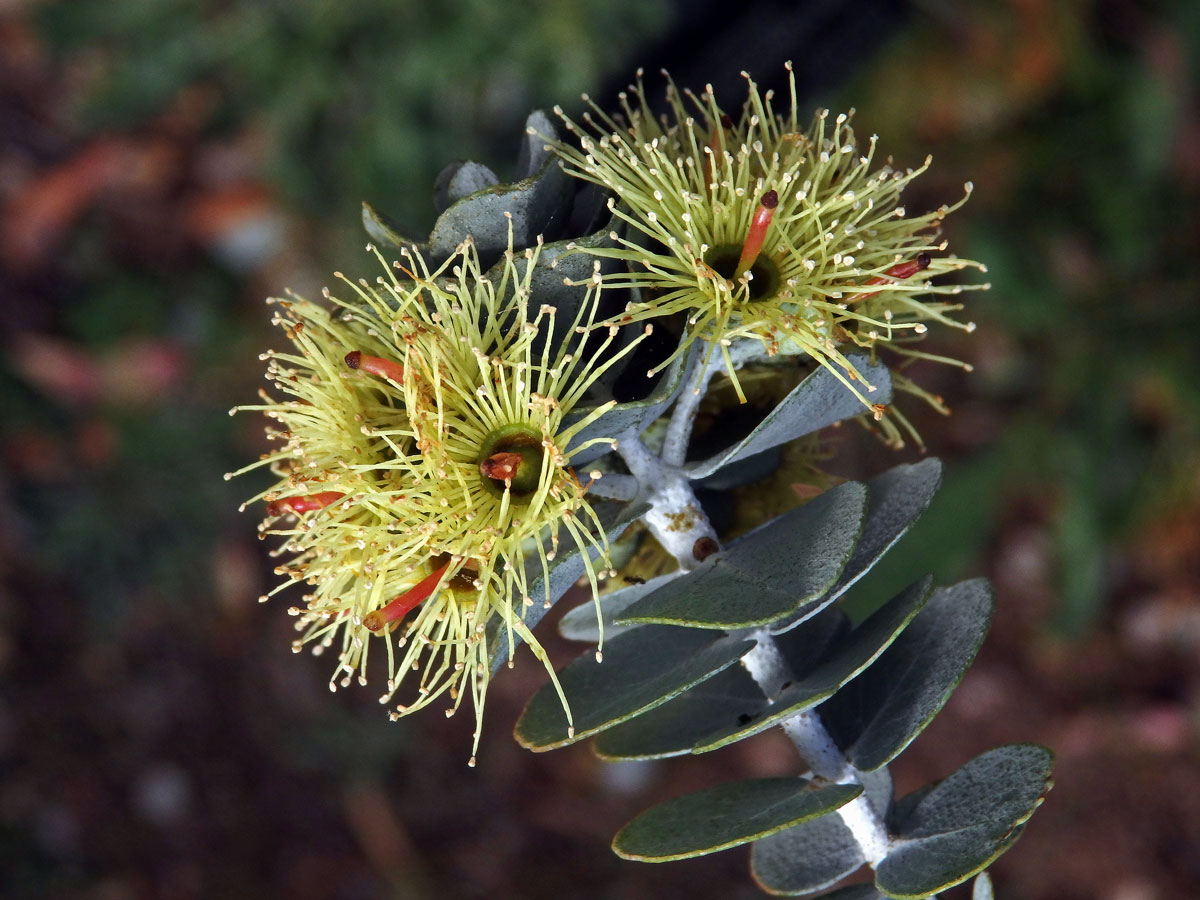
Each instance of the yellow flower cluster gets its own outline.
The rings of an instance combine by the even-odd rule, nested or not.
[[[507,635],[510,659],[516,633],[545,662],[545,652],[521,619],[520,607],[551,598],[530,596],[530,578],[547,572],[563,536],[583,553],[592,588],[608,566],[605,533],[566,452],[572,438],[607,409],[604,405],[566,425],[595,379],[638,342],[614,351],[615,327],[594,328],[601,286],[592,284],[576,310],[567,314],[531,299],[530,286],[541,246],[507,255],[490,273],[484,273],[470,243],[434,272],[413,253],[374,285],[346,281],[348,300],[325,293],[333,309],[298,299],[278,300],[276,319],[295,349],[263,355],[280,398],[238,409],[259,410],[279,425],[267,431],[281,446],[247,469],[267,465],[277,481],[256,499],[268,500],[262,532],[283,537],[282,588],[304,584],[303,605],[289,611],[298,618],[296,651],[309,644],[316,655],[334,647],[338,661],[329,687],[367,682],[369,650],[378,642],[389,672],[382,704],[403,696],[391,715],[399,717],[448,694],[451,715],[469,695],[476,713],[475,747],[492,663],[488,630]]]
[[[639,291],[618,321],[642,321],[683,312],[687,318],[686,342],[699,338],[722,350],[730,376],[738,383],[728,349],[738,338],[760,340],[766,354],[805,353],[827,366],[867,403],[856,383],[860,376],[844,355],[844,349],[885,343],[908,356],[924,356],[908,345],[933,322],[972,329],[949,316],[961,306],[941,298],[987,285],[941,284],[931,279],[981,264],[947,255],[938,230],[943,218],[967,200],[911,217],[900,201],[905,187],[928,168],[929,158],[917,169],[897,170],[890,161],[877,165],[875,135],[863,147],[850,126],[850,115],[819,110],[810,125],[799,120],[794,77],[789,66],[790,99],[781,113],[748,76],[748,96],[738,116],[730,117],[718,104],[710,87],[699,97],[668,83],[669,114],[659,119],[651,111],[640,76],[632,97],[622,94],[623,115],[614,120],[596,106],[578,123],[556,110],[581,143],[579,149],[555,140],[552,145],[569,173],[607,188],[614,196],[609,206],[624,232],[612,234],[616,247],[588,249],[588,253],[626,261],[625,269],[606,278],[606,285]]]

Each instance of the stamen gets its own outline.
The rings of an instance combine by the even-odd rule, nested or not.
[[[355,350],[346,354],[344,361],[349,368],[362,371],[372,375],[385,378],[400,385],[403,379],[403,368],[401,364],[378,357],[364,354],[360,351]]]
[[[755,263],[762,248],[766,233],[770,225],[779,202],[779,196],[775,190],[769,190],[762,197],[752,219],[735,272],[734,281],[738,281]]]
[[[726,132],[733,128],[734,123],[731,117],[727,114],[723,113],[720,117],[720,128],[714,128],[710,134],[708,143],[714,154],[720,154],[722,150],[722,138]]]
[[[434,591],[450,564],[448,561],[405,593],[396,597],[385,606],[363,617],[362,624],[371,632],[378,633],[390,623],[400,619],[427,599]]]
[[[719,128],[714,128],[709,136],[708,147],[712,152],[704,156],[704,180],[706,184],[713,184],[714,189],[713,164],[722,154],[723,134],[733,128],[734,122],[726,113],[720,116]]]
[[[266,512],[268,516],[281,516],[287,512],[300,513],[309,512],[321,509],[334,503],[345,496],[343,492],[327,491],[301,496],[291,497],[272,501],[268,503]]]

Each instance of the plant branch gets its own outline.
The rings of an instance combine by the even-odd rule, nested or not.
[[[846,758],[814,711],[809,710],[798,713],[784,721],[781,726],[815,776],[840,784],[862,784],[861,774]],[[865,859],[873,868],[887,856],[892,841],[884,822],[864,793],[837,811],[859,845]],[[786,682],[793,680],[793,674],[770,633],[765,629],[754,629],[747,634],[758,642],[741,661],[767,698],[774,698]]]
[[[688,571],[699,565],[696,553],[698,542],[707,539],[716,544],[716,534],[697,500],[687,477],[679,466],[666,463],[648,449],[634,429],[619,435],[615,448],[640,486],[640,497],[652,506],[642,519],[659,543],[677,559],[681,570]]]
[[[674,406],[663,447],[662,458],[665,463],[680,467],[685,461],[695,417],[712,378],[721,367],[723,361],[720,355],[713,353],[707,362],[702,362],[693,367],[695,378],[691,379],[692,372],[688,372],[688,377]]]
[[[695,377],[689,372],[682,390],[673,408],[662,453],[663,462],[680,467],[685,461],[696,414],[713,376],[723,371],[728,374],[723,353],[717,352],[717,348],[706,348],[699,364],[694,366]],[[739,368],[749,361],[765,358],[766,354],[760,341],[754,340],[739,340],[729,348],[729,358],[734,368]]]

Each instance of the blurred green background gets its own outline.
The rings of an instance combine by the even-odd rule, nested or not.
[[[471,723],[428,715],[390,725],[369,691],[328,694],[326,662],[290,654],[290,620],[278,605],[254,602],[274,578],[251,512],[236,509],[257,487],[220,478],[264,449],[259,420],[225,415],[263,385],[258,352],[276,342],[262,298],[288,288],[314,295],[333,270],[362,262],[359,203],[366,198],[416,231],[432,225],[432,179],[447,161],[469,157],[510,173],[526,112],[589,93],[609,102],[638,66],[669,66],[681,84],[713,82],[726,107],[740,103],[739,68],[779,85],[784,59],[795,59],[808,106],[857,107],[857,127],[905,166],[935,154],[907,206],[931,209],[976,183],[972,201],[946,223],[953,250],[988,263],[992,291],[970,296],[974,335],[936,334],[936,349],[973,362],[973,374],[922,365],[913,376],[951,403],[953,416],[920,415],[919,428],[949,470],[935,507],[864,588],[859,602],[931,570],[943,581],[983,572],[998,584],[994,633],[958,695],[895,769],[902,792],[945,774],[997,742],[1040,740],[1059,753],[1058,788],[995,873],[1001,898],[1172,900],[1200,892],[1200,401],[1200,267],[1200,4],[1127,0],[991,0],[977,3],[741,4],[655,0],[409,3],[393,0],[9,0],[0,4],[0,661],[0,896],[18,898],[755,897],[741,850],[663,867],[620,862],[606,848],[613,831],[650,802],[735,776],[794,772],[787,742],[771,734],[702,758],[608,767],[583,748],[532,757],[507,737],[521,705],[545,675],[528,660],[494,682],[479,768],[465,767]],[[907,459],[843,428],[834,468],[861,477]],[[554,659],[565,663],[573,649],[545,634]]]

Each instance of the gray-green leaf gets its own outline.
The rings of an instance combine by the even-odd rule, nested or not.
[[[695,479],[705,478],[724,467],[847,418],[862,414],[866,410],[862,402],[826,367],[820,366],[786,396],[749,435],[730,448],[703,461],[687,465],[688,477]],[[888,369],[880,363],[871,361],[866,354],[851,354],[847,357],[867,381],[877,386],[876,403],[887,403],[891,396],[891,384]]]
[[[574,450],[592,439],[615,436],[627,431],[640,433],[662,414],[675,399],[699,356],[699,341],[694,343],[671,363],[651,392],[645,398],[615,404],[576,435],[566,449],[574,465],[584,465],[609,451],[608,445],[597,445],[582,451]],[[564,428],[593,412],[595,406],[574,411],[564,418]]]
[[[973,660],[990,624],[993,604],[988,582],[978,579],[935,591],[923,610],[893,645],[865,672],[818,708],[823,722],[857,768],[868,771],[890,762],[918,735],[943,706]]]
[[[599,601],[605,639],[610,639],[623,632],[637,626],[616,624],[616,620],[629,605],[653,592],[678,576],[678,573],[669,573],[639,584],[630,585],[602,596]],[[601,634],[594,603],[588,602],[572,608],[559,621],[559,633],[567,639],[595,643],[599,642]]]
[[[572,661],[557,676],[570,705],[575,725],[571,732],[557,694],[551,684],[544,685],[530,701],[516,725],[515,736],[520,744],[536,751],[553,749],[577,741],[653,708],[732,665],[753,646],[753,642],[732,636],[714,635],[711,631],[665,627],[639,628],[618,636],[604,646],[604,661],[598,663],[592,650]]]
[[[435,181],[435,208],[439,214],[445,211],[450,205],[476,192],[497,185],[499,180],[495,173],[485,165],[470,161],[457,161],[444,168]]]
[[[733,666],[711,679],[684,692],[667,703],[602,733],[595,742],[596,752],[604,758],[625,759],[657,758],[690,752],[713,734],[724,734],[758,721],[769,707],[768,699],[743,666]],[[849,621],[839,610],[831,609],[778,639],[779,649],[784,658],[802,667],[795,670],[798,676],[809,672],[825,657],[830,646],[850,632]]]
[[[532,603],[525,606],[522,598],[512,597],[513,607],[521,621],[530,629],[536,626],[551,606],[561,598],[565,592],[586,573],[584,554],[577,548],[562,544],[554,560],[548,562],[549,584],[538,559],[527,562],[527,582]],[[640,502],[625,504],[605,501],[593,505],[610,542],[614,540],[634,521],[648,510],[647,504]],[[500,618],[495,618],[489,623],[488,643],[493,673],[509,658],[523,638],[515,631],[511,632],[512,644],[509,643],[509,633]],[[596,551],[588,551],[588,556],[593,559],[597,556]]]
[[[875,661],[917,615],[928,599],[932,580],[927,578],[912,585],[895,597],[848,635],[823,654],[819,665],[786,687],[749,720],[709,736],[695,746],[693,752],[699,753],[711,751],[759,733],[813,706],[834,694]],[[789,661],[794,671],[804,671],[800,666],[811,665],[811,660]]]
[[[575,184],[551,154],[531,151],[526,140],[518,169],[531,167],[535,160],[541,162],[534,171],[512,184],[488,184],[490,172],[474,163],[456,164],[443,171],[444,180],[434,199],[450,203],[439,216],[427,240],[421,241],[406,237],[388,220],[368,204],[363,204],[363,224],[372,238],[385,245],[416,247],[431,265],[438,264],[451,256],[467,237],[473,241],[485,265],[490,265],[509,245],[510,226],[514,245],[519,248],[533,246],[540,234],[552,239],[560,233],[568,218]],[[554,134],[553,125],[544,113],[534,112],[526,122]]]
[[[785,632],[837,599],[871,569],[908,530],[928,507],[941,482],[942,464],[935,458],[928,458],[918,463],[894,467],[867,482],[868,502],[862,533],[851,558],[831,591],[819,600],[803,606],[783,622],[771,627],[773,633]]]
[[[1053,756],[1046,748],[1028,743],[999,747],[976,757],[925,795],[897,824],[897,840],[893,850],[876,869],[876,886],[891,897],[918,898],[957,885],[983,869],[1012,843],[1016,833],[1041,803],[1052,784],[1050,778]]]
[[[753,879],[764,891],[776,895],[792,896],[814,892],[830,886],[860,868],[865,861],[858,843],[853,834],[838,815],[831,814],[802,823],[758,841],[753,845],[751,855],[751,871]]]
[[[671,581],[657,591],[627,608],[619,621],[667,623],[705,628],[743,628],[776,621],[826,593],[842,572],[859,537],[867,502],[866,488],[857,482],[847,482],[826,492],[810,502],[771,521],[722,552],[711,557],[695,570]]]
[[[690,752],[692,747],[727,722],[750,721],[761,711],[766,702],[761,690],[743,666],[734,665],[677,696],[668,702],[630,720],[600,733],[594,743],[595,752],[605,759],[649,759],[680,755]]]
[[[865,862],[859,844],[839,816],[826,815],[778,833],[755,843],[751,855],[751,869],[754,879],[763,890],[776,895],[798,895],[812,893],[830,885],[854,872]],[[892,780],[885,767],[870,773],[861,773],[862,783],[869,802],[879,816],[885,820],[891,804]],[[869,885],[856,885],[823,896],[827,898],[849,898],[854,897],[873,898],[882,897]]]
[[[762,838],[781,830],[832,811],[852,800],[862,792],[859,786],[814,783],[801,778],[765,778],[724,784],[662,803],[641,814],[619,831],[613,841],[613,851],[625,858],[648,862],[662,862],[708,854]]]

